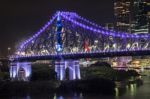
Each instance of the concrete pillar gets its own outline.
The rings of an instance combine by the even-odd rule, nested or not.
[[[69,72],[69,76],[70,80],[81,79],[80,73],[80,69],[79,62],[78,60],[70,60],[68,63]]]
[[[80,71],[80,67],[79,62],[77,59],[75,62],[74,60],[75,69],[76,79],[81,79]]]
[[[13,80],[17,80],[17,63],[11,63],[10,66],[10,78]]]
[[[69,68],[69,80],[81,79],[80,73],[80,69],[79,62],[78,60],[70,60],[62,61],[64,60],[60,61],[59,59],[59,61],[55,61],[55,71],[57,74],[57,79],[60,80],[65,80],[66,78],[66,69]]]
[[[30,80],[31,72],[31,63],[29,62],[13,62],[12,64],[11,62],[10,71],[10,76],[12,80],[18,80],[29,81]]]
[[[60,80],[64,80],[65,78],[65,61],[55,61],[55,71],[57,74],[57,79]]]
[[[69,80],[73,80],[76,79],[75,70],[75,68],[74,61],[70,60],[71,61],[68,61],[69,74]]]

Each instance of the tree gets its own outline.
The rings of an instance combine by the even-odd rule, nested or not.
[[[97,63],[90,65],[93,66],[97,66],[95,67],[100,66],[107,67],[111,67],[111,66],[109,63],[105,62],[98,62],[100,61],[96,62]]]
[[[55,70],[51,68],[48,66],[39,65],[37,66],[32,66],[32,70],[31,81],[40,81],[51,80],[55,80],[56,78],[56,74]]]

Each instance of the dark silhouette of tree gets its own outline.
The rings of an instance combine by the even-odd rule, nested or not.
[[[56,74],[55,70],[49,67],[50,66],[44,66],[40,65],[38,66],[32,66],[32,70],[31,81],[36,81],[40,80],[38,81],[47,80],[55,80],[56,78]]]
[[[96,67],[100,66],[107,67],[111,67],[111,65],[109,63],[105,62],[98,62],[100,61],[96,62],[97,63],[90,65],[92,66],[96,66]]]

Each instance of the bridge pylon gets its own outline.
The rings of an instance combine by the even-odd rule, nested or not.
[[[9,65],[11,65],[10,68],[10,78],[13,80],[25,81],[29,81],[30,80],[31,72],[31,63],[29,62],[13,62]]]
[[[69,71],[69,80],[81,79],[80,71],[79,60],[63,60],[65,61],[61,60],[57,60],[59,61],[55,61],[55,71],[57,74],[57,79],[60,80],[66,80],[67,78],[66,79],[67,74],[65,73],[68,71],[66,71],[68,67]]]

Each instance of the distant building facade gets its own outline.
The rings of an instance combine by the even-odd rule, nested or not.
[[[149,24],[150,20],[149,22],[150,16],[150,0],[115,0],[114,5],[115,24],[115,29],[118,29],[116,30],[130,33],[139,33],[137,34],[145,33],[149,33]]]
[[[105,26],[106,29],[110,30],[114,30],[114,24],[112,23],[106,23]]]

